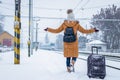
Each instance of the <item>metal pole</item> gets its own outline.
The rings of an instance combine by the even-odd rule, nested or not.
[[[36,21],[36,51],[38,48],[38,39],[37,41],[38,35],[38,23]]]
[[[38,28],[38,23],[36,23],[36,42],[37,44],[37,40]]]
[[[31,19],[31,15],[30,17],[31,13],[30,14],[31,10],[30,7],[31,9],[30,5],[31,7],[31,0],[29,0],[29,32],[28,45],[28,57],[30,57],[30,45],[31,47],[30,43],[31,39],[30,41],[30,29],[31,21],[30,23]]]
[[[15,0],[15,16],[14,29],[14,64],[20,64],[20,31],[21,25],[21,21],[20,16],[21,18],[20,14],[20,10],[21,6],[20,7],[21,0]]]
[[[30,26],[31,30],[31,55],[33,55],[33,0],[31,0],[31,28]]]
[[[32,10],[33,6],[32,8],[33,3],[32,5],[33,1],[34,0],[29,0],[29,34],[28,47],[28,57],[32,56],[30,55],[33,54],[33,44],[32,46],[33,40],[33,17],[32,19],[33,15],[32,12],[33,14],[33,8]]]

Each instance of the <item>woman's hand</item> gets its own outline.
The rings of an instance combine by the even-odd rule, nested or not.
[[[47,28],[43,30],[47,31],[49,29]]]
[[[99,30],[95,28],[94,27],[95,32],[99,32]]]

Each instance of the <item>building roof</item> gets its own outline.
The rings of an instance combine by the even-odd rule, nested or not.
[[[1,33],[0,36],[5,33],[9,34],[10,36],[15,37],[6,31],[5,31]]]
[[[99,40],[94,40],[88,43],[89,44],[107,44]]]

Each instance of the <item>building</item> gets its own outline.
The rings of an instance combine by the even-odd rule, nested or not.
[[[60,33],[57,37],[55,46],[56,46],[57,49],[63,49],[63,35],[61,34]]]
[[[92,45],[93,46],[95,46],[99,47],[99,51],[106,51],[106,43],[103,42],[99,40],[94,40],[88,43],[86,43],[86,48],[87,50],[91,50]]]
[[[14,36],[13,36],[7,32],[5,31],[1,33],[0,36],[0,45],[5,46],[6,46],[10,47],[14,45]]]
[[[80,49],[86,48],[86,44],[88,41],[88,39],[87,38],[83,36],[79,36],[78,40],[78,44],[80,45],[78,45]]]

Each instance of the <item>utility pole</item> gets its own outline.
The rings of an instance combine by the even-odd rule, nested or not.
[[[29,33],[28,46],[28,57],[30,57],[33,53],[33,0],[29,0]]]
[[[21,0],[15,0],[15,16],[14,29],[14,64],[20,64],[20,34],[21,24],[21,20],[20,17],[21,19],[20,11],[21,5],[20,7]]]

